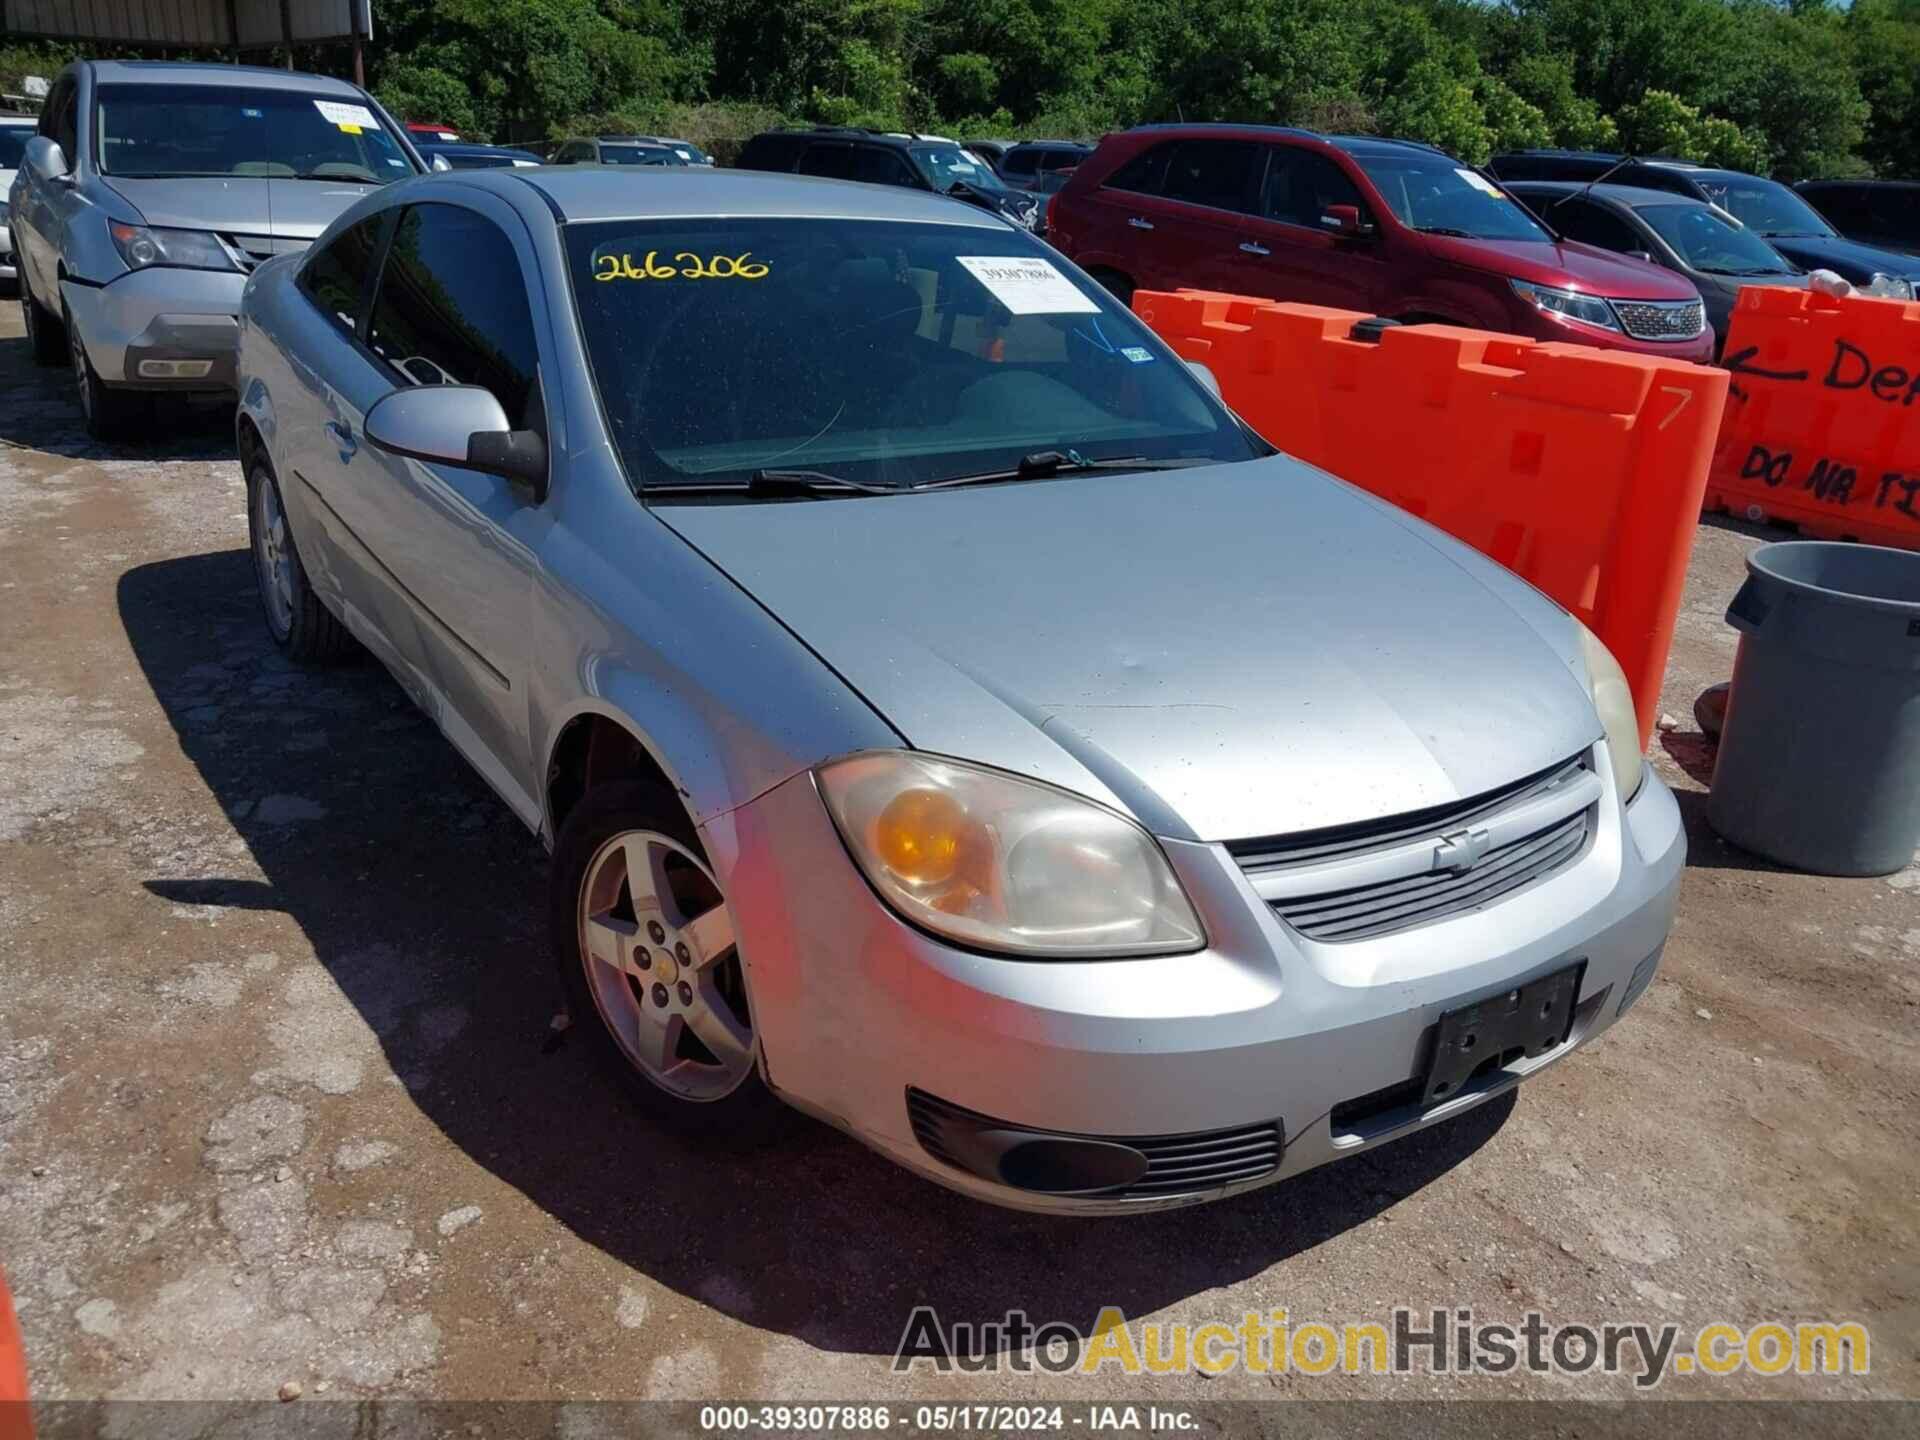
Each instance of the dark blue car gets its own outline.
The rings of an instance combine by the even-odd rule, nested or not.
[[[449,169],[504,168],[542,164],[540,156],[529,150],[472,143],[416,142],[417,147],[431,165],[436,156],[445,160]]]
[[[1733,170],[1706,167],[1667,157],[1643,159],[1585,151],[1531,150],[1494,156],[1489,168],[1502,180],[1594,181],[1603,177],[1611,183],[1676,193],[1719,206],[1801,268],[1832,270],[1862,289],[1891,298],[1912,299],[1920,292],[1920,257],[1874,247],[1844,237],[1803,197],[1781,182]]]

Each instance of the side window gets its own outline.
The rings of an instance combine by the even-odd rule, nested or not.
[[[1161,193],[1170,156],[1176,145],[1163,143],[1149,148],[1123,165],[1104,182],[1105,187],[1139,194],[1156,195]]]
[[[78,83],[70,77],[50,99],[42,123],[42,133],[47,135],[60,146],[70,165],[78,164],[77,146],[78,126]]]
[[[1576,199],[1549,209],[1544,201],[1541,207],[1548,224],[1573,240],[1621,253],[1648,248],[1647,242],[1626,223],[1598,205],[1586,200]]]
[[[336,236],[329,244],[309,256],[302,267],[297,283],[319,309],[348,335],[356,335],[383,226],[388,218],[384,212],[365,219]]]
[[[914,186],[915,179],[905,160],[895,151],[881,147],[859,146],[854,148],[850,179],[899,186]]]
[[[1254,142],[1209,139],[1180,141],[1171,155],[1162,193],[1168,198],[1224,210],[1247,211],[1252,209],[1251,185],[1256,163],[1261,157],[1262,147]]]
[[[854,178],[854,152],[852,146],[844,143],[814,144],[804,154],[796,170],[803,175],[839,179]]]
[[[514,427],[528,427],[536,395],[537,349],[523,275],[509,240],[491,220],[462,207],[431,203],[410,207],[400,220],[381,271],[368,333],[368,346],[412,384],[476,384],[494,393]]]
[[[1009,152],[1004,158],[1002,168],[1006,174],[1019,176],[1029,176],[1035,172],[1037,164],[1037,152],[1029,149],[1016,149]]]
[[[1363,221],[1369,218],[1369,211],[1357,186],[1335,162],[1316,152],[1284,146],[1271,146],[1268,151],[1268,166],[1263,187],[1262,213],[1272,220],[1314,229],[1324,229],[1322,220],[1330,206],[1344,205],[1359,208]]]

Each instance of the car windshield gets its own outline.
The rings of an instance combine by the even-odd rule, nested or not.
[[[1443,155],[1415,152],[1358,151],[1352,154],[1399,220],[1410,228],[1429,233],[1487,240],[1549,242],[1553,237],[1522,207],[1489,179]]]
[[[101,173],[130,177],[247,176],[344,180],[378,185],[416,173],[401,144],[371,109],[357,99],[270,88],[220,85],[110,84],[99,87],[97,151]]]
[[[1017,468],[1022,460],[1049,451],[1078,463],[1113,460],[1225,462],[1252,458],[1255,445],[1181,361],[1110,295],[1032,239],[1012,229],[866,221],[753,218],[571,224],[565,231],[569,267],[594,379],[627,473],[641,488],[747,483],[757,471],[807,469],[859,484],[901,488]]]
[[[0,126],[0,170],[16,170],[21,165],[26,143],[36,132],[31,126]]]
[[[1751,230],[1706,206],[1694,202],[1641,206],[1637,213],[1691,268],[1712,273],[1745,275],[1798,273],[1773,248]]]
[[[687,164],[676,152],[667,148],[612,144],[603,144],[600,150],[601,163],[621,165],[642,165],[678,166]]]
[[[935,190],[945,192],[957,183],[963,183],[975,189],[994,195],[1008,194],[1008,189],[993,171],[969,152],[957,146],[914,146],[911,153],[919,169]]]
[[[1744,177],[1733,180],[1712,180],[1696,177],[1696,182],[1709,200],[1726,210],[1762,236],[1795,237],[1830,237],[1837,233],[1809,204],[1790,188],[1777,182],[1756,177]]]

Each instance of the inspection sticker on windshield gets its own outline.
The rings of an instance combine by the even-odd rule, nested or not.
[[[1486,194],[1498,199],[1506,198],[1503,192],[1476,171],[1463,167],[1456,167],[1456,173],[1470,185]]]
[[[1145,347],[1137,346],[1129,346],[1120,348],[1119,353],[1129,361],[1135,364],[1150,363],[1154,358],[1152,352]]]
[[[357,134],[364,130],[376,130],[379,124],[371,111],[361,105],[316,99],[312,102],[323,118],[346,133]]]
[[[1045,259],[1001,256],[958,256],[958,263],[977,279],[1012,315],[1040,314],[1099,313],[1099,307]]]

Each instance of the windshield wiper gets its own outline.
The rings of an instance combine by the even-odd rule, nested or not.
[[[1481,238],[1473,233],[1458,228],[1439,226],[1415,226],[1414,229],[1419,233],[1449,237],[1474,239]]]
[[[1154,459],[1141,456],[1089,459],[1070,450],[1035,452],[1023,457],[1015,468],[953,477],[921,483],[912,487],[915,491],[1003,481],[1054,477],[1063,471],[1072,472],[1104,469],[1142,471],[1188,468],[1216,463],[1202,458],[1178,458]]]
[[[871,484],[812,470],[763,469],[752,472],[746,481],[693,481],[681,483],[651,484],[642,486],[644,493],[669,495],[690,494],[740,494],[759,497],[813,497],[846,494],[882,495],[903,493],[903,487]]]
[[[1695,266],[1704,273],[1738,277],[1747,276],[1772,275],[1788,275],[1795,272],[1775,267],[1727,268],[1723,267]]]

